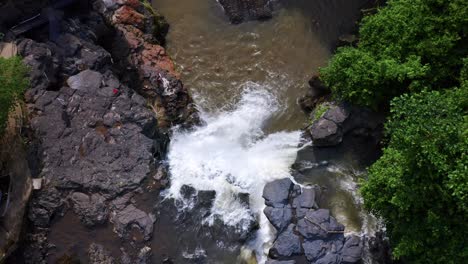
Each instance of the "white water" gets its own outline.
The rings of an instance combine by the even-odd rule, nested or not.
[[[171,174],[171,186],[166,195],[176,199],[181,199],[180,189],[184,184],[189,185],[198,190],[216,190],[216,196],[212,210],[212,217],[205,220],[210,222],[213,216],[219,216],[226,224],[243,228],[243,224],[252,217],[256,217],[260,225],[256,240],[250,245],[256,252],[260,262],[264,261],[264,252],[273,238],[273,230],[263,213],[264,201],[262,194],[264,185],[276,179],[290,177],[290,167],[296,157],[300,135],[300,131],[288,132],[282,132],[266,135],[262,132],[269,119],[281,108],[275,97],[263,87],[254,83],[247,83],[241,98],[232,108],[219,113],[201,113],[201,117],[206,124],[190,132],[175,131],[172,137],[168,158]],[[250,193],[250,210],[244,206],[235,198],[237,193]]]

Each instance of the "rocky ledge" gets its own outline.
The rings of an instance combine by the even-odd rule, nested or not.
[[[56,39],[48,40],[47,27],[35,30],[34,39],[17,39],[19,53],[30,68],[30,86],[25,95],[30,120],[31,160],[38,165],[32,177],[42,180],[42,188],[33,192],[28,211],[29,229],[21,252],[26,263],[46,263],[55,246],[49,242],[48,236],[59,218],[69,212],[87,227],[106,226],[111,225],[114,232],[124,241],[137,231],[146,242],[151,238],[155,217],[152,213],[142,210],[132,197],[143,190],[144,183],[153,175],[157,178],[159,161],[164,157],[168,140],[167,129],[175,125],[190,126],[199,120],[187,89],[183,85],[171,59],[160,44],[167,29],[165,21],[147,5],[137,0],[92,0],[92,9],[80,14],[65,10],[59,24],[60,32]],[[144,263],[152,252],[142,243],[134,246],[134,251],[124,255],[128,263]],[[115,263],[105,256],[103,245],[89,245],[89,263]]]
[[[359,237],[354,235],[344,236],[344,226],[337,222],[328,209],[319,209],[317,203],[317,198],[320,194],[320,188],[314,186],[307,188],[302,188],[298,185],[295,185],[290,179],[286,178],[268,183],[264,188],[263,195],[266,206],[264,213],[275,228],[277,232],[276,238],[269,252],[269,259],[266,264],[293,264],[301,257],[305,257],[309,263],[358,263],[362,260],[363,250],[363,240]]]

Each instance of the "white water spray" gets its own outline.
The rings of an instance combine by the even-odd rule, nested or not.
[[[267,135],[263,134],[263,129],[272,115],[279,110],[280,106],[275,97],[259,85],[252,83],[247,83],[248,88],[244,91],[240,100],[233,109],[216,114],[201,113],[202,118],[207,124],[189,132],[175,132],[172,138],[168,158],[169,165],[171,170],[171,186],[167,194],[170,198],[181,199],[180,189],[184,184],[189,185],[198,190],[216,190],[216,196],[212,210],[212,216],[219,216],[227,225],[240,226],[254,216],[259,220],[260,228],[257,234],[257,238],[252,245],[258,256],[262,258],[260,262],[264,261],[264,251],[273,238],[273,234],[269,222],[263,214],[264,204],[262,194],[265,184],[276,179],[290,177],[290,167],[296,157],[300,135],[300,131],[290,132],[281,132]],[[235,198],[238,193],[250,193],[250,210],[243,205]]]

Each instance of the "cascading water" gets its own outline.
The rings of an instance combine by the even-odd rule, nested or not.
[[[251,244],[258,256],[262,256],[264,248],[273,238],[271,227],[263,213],[264,203],[262,192],[265,184],[276,179],[290,177],[290,167],[296,157],[300,135],[300,131],[288,132],[279,132],[267,135],[262,130],[272,115],[279,110],[280,106],[273,94],[255,83],[247,83],[240,100],[233,109],[215,114],[201,112],[201,117],[206,124],[190,132],[176,131],[172,138],[168,158],[171,174],[171,185],[166,194],[170,198],[181,199],[180,190],[183,185],[189,185],[198,190],[216,190],[216,196],[212,210],[212,215],[205,220],[212,221],[213,217],[219,217],[225,224],[245,228],[244,223],[248,222],[251,217],[257,217],[260,227],[257,233],[257,238]],[[250,197],[250,210],[235,198],[238,193],[248,193]]]

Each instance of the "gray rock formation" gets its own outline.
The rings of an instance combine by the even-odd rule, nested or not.
[[[278,231],[277,236],[269,252],[270,259],[266,263],[295,263],[293,260],[299,256],[303,256],[311,263],[326,263],[330,264],[347,263],[358,263],[362,260],[363,252],[363,240],[357,236],[344,237],[344,226],[337,222],[328,209],[318,209],[317,202],[319,192],[319,188],[315,186],[311,188],[302,188],[298,185],[294,185],[287,179],[277,180],[265,186],[264,195],[266,207],[264,212],[272,224]],[[292,215],[288,212],[291,211]]]
[[[231,22],[236,24],[251,19],[267,19],[272,17],[272,8],[270,4],[270,0],[219,0],[219,2],[223,7],[226,14]]]

